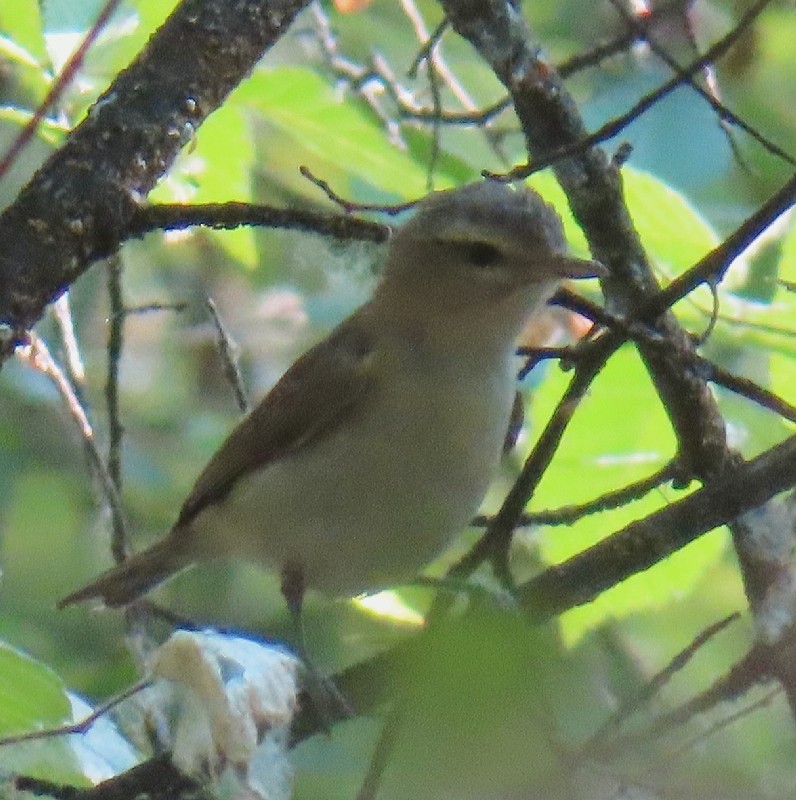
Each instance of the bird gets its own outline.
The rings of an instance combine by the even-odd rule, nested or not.
[[[410,580],[473,518],[498,467],[515,397],[516,339],[529,317],[540,311],[562,280],[603,276],[605,270],[596,262],[569,254],[559,214],[532,189],[489,180],[428,194],[409,219],[390,234],[383,271],[371,298],[321,341],[297,359],[259,404],[234,428],[199,475],[168,535],[61,600],[60,607],[94,598],[111,607],[124,606],[195,562],[236,557],[281,572],[283,591],[290,607],[298,605],[308,587],[333,596],[356,596]]]

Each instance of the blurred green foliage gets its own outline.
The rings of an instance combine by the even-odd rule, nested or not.
[[[384,786],[388,796],[477,796],[524,791],[527,796],[553,796],[555,782],[567,775],[564,754],[598,730],[603,721],[711,622],[746,605],[742,587],[722,531],[715,531],[673,557],[538,631],[498,605],[472,610],[442,631],[408,681],[404,730]],[[324,333],[365,296],[380,259],[378,248],[329,242],[303,234],[244,229],[151,236],[122,249],[126,305],[185,303],[185,308],[128,315],[120,370],[124,494],[137,548],[166,531],[199,469],[238,417],[221,365],[204,299],[212,295],[240,350],[241,364],[253,396],[262,394],[301,350]],[[0,734],[54,724],[66,716],[64,684],[99,699],[128,684],[135,676],[118,615],[81,609],[55,612],[56,600],[109,564],[108,524],[74,424],[49,381],[19,362],[0,373],[3,414],[0,418]],[[434,187],[455,185],[524,160],[523,142],[509,111],[500,116],[490,137],[474,126],[441,126],[437,144],[430,129],[407,125],[390,132],[371,104],[343,84],[324,55],[308,12],[196,135],[150,199],[193,203],[232,200],[331,207],[297,171],[304,164],[344,196],[365,202],[402,202],[425,193],[432,163]],[[791,169],[736,132],[742,163],[706,105],[683,88],[620,135],[635,147],[625,174],[628,206],[663,283],[694,263],[790,174]],[[657,470],[674,455],[674,438],[649,378],[629,346],[612,358],[579,411],[529,510],[585,501]],[[720,290],[720,317],[704,353],[793,402],[796,395],[796,294],[776,280],[796,281],[796,227],[787,220],[734,266]],[[719,708],[661,747],[655,781],[743,789],[747,798],[794,794],[792,723],[781,700],[681,753],[676,748],[722,717]],[[95,18],[98,0],[5,0],[0,6],[0,152],[7,147],[43,98],[62,62]],[[790,2],[774,4],[717,70],[725,102],[783,146],[796,142],[796,15]],[[0,189],[0,205],[7,203],[174,6],[161,0],[127,0]],[[156,598],[194,619],[286,637],[288,628],[275,579],[248,567],[230,566],[198,569],[159,591]],[[313,598],[306,624],[321,667],[330,671],[355,663],[414,633],[416,624],[356,605]],[[424,78],[405,78],[419,44],[398,3],[377,2],[361,12],[343,16],[325,3],[340,53],[366,64],[376,50],[425,107],[432,101]],[[353,797],[380,729],[373,719],[356,719],[297,749],[297,797]],[[103,266],[97,265],[69,294],[85,375],[80,391],[104,448],[108,433],[103,396],[109,311]],[[518,577],[563,559],[681,495],[667,487],[619,510],[585,518],[573,526],[520,533],[514,559]],[[571,80],[572,89],[591,127],[626,109],[669,73],[639,47]],[[561,60],[622,31],[608,4],[544,1],[526,5],[525,14],[553,60]],[[655,701],[655,708],[671,707],[711,684],[746,650],[754,634],[746,620],[721,633]],[[794,426],[744,400],[717,389],[733,445],[751,457],[793,432]],[[501,88],[469,47],[449,32],[442,47],[446,62],[478,107],[497,101]],[[526,396],[528,422],[519,455],[527,452],[561,396],[568,374],[550,367],[533,375]],[[724,32],[745,3],[697,0],[691,10],[696,38],[704,47]],[[676,307],[682,322],[697,335],[707,327],[713,299],[701,290]],[[533,180],[561,211],[574,248],[585,245],[551,176]],[[431,591],[412,587],[393,595],[406,612],[427,610]],[[60,361],[65,360],[62,332],[51,317],[38,327]],[[681,27],[659,33],[683,62],[691,58]],[[517,469],[515,458],[485,503],[494,509]],[[431,570],[436,575],[474,538],[471,530]],[[431,29],[440,18],[439,7],[427,0],[418,4]],[[448,83],[441,88],[444,107],[461,109]],[[46,757],[63,766],[68,760],[60,749]],[[0,752],[0,770],[19,767]],[[384,94],[374,91],[383,109],[394,109]]]

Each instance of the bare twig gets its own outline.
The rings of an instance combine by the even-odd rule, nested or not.
[[[185,775],[172,764],[171,754],[167,753],[155,757],[99,784],[81,789],[71,786],[60,785],[53,782],[28,776],[17,776],[11,780],[11,785],[18,790],[55,798],[57,800],[123,800],[146,797],[150,800],[175,800],[179,798],[203,797],[201,787],[196,780]]]
[[[692,751],[710,737],[718,733],[759,710],[770,706],[777,697],[782,694],[783,689],[779,686],[765,694],[762,698],[726,716],[709,727],[702,733],[683,745],[669,756],[669,759],[677,758]]]
[[[523,179],[558,162],[583,153],[597,145],[614,137],[653,106],[703,69],[706,65],[714,62],[732,47],[743,33],[769,4],[772,0],[759,0],[742,15],[734,28],[697,58],[681,69],[674,77],[643,97],[628,111],[612,119],[593,132],[574,142],[552,150],[539,157],[504,174],[485,172],[485,176],[495,179],[511,181]]]
[[[624,319],[589,301],[566,290],[562,290],[556,295],[555,302],[608,328],[614,333],[651,348],[668,352],[682,361],[684,366],[699,375],[701,379],[717,384],[744,397],[792,422],[796,422],[796,407],[777,395],[746,378],[735,375],[692,350],[683,348],[673,349],[671,343],[656,331],[636,321]],[[586,342],[573,349],[567,351],[565,356],[571,360],[587,358],[590,344]]]
[[[663,714],[642,734],[634,732],[633,737],[648,740],[662,736],[668,731],[679,728],[687,723],[697,715],[708,711],[722,703],[737,699],[745,694],[756,685],[768,682],[772,677],[768,670],[767,661],[759,646],[755,646],[749,653],[707,689],[676,708]]]
[[[641,21],[626,9],[620,0],[610,0],[611,4],[628,26],[638,36],[644,38],[653,52],[671,68],[676,75],[681,77],[684,82],[713,108],[722,124],[729,123],[741,129],[771,153],[792,166],[796,166],[796,159],[726,106],[713,92],[706,90],[690,75],[685,74],[681,65],[664,48],[659,45],[649,31],[649,20]],[[730,131],[724,128],[734,152],[738,153]],[[763,7],[770,4],[771,0],[764,0]],[[705,64],[703,68],[708,69],[711,64]]]
[[[398,702],[393,703],[387,715],[369,763],[367,771],[357,795],[357,800],[375,800],[382,778],[402,727],[402,710],[399,697]]]
[[[122,480],[121,459],[122,442],[124,431],[119,412],[119,373],[123,347],[125,315],[122,280],[122,262],[118,254],[109,258],[107,264],[107,285],[110,308],[107,351],[107,374],[105,388],[105,396],[108,421],[108,471],[118,493],[121,493]],[[129,553],[129,543],[126,538],[125,526],[118,524],[118,520],[114,514],[111,541],[111,552],[116,563],[121,563]]]
[[[426,62],[429,85],[432,98],[433,111],[430,155],[428,161],[426,187],[429,192],[434,189],[433,180],[441,150],[441,133],[438,121],[439,117],[442,113],[442,100],[439,83],[439,74],[437,70],[437,62],[432,55],[432,59]]]
[[[0,738],[0,747],[31,741],[36,741],[71,734],[83,734],[99,719],[122,702],[151,685],[150,679],[144,679],[134,684],[97,707],[88,715],[78,722],[41,730],[32,731]]]
[[[31,331],[28,345],[18,350],[20,357],[51,380],[61,396],[70,415],[79,427],[93,471],[97,475],[114,520],[114,526],[118,525],[125,531],[129,530],[122,502],[113,480],[100,454],[90,421],[70,382],[50,354],[45,342]]]
[[[395,147],[405,151],[407,146],[403,136],[399,122],[390,112],[384,108],[379,95],[384,89],[398,106],[403,102],[414,104],[409,100],[398,99],[409,93],[396,81],[391,69],[377,53],[372,53],[372,64],[369,69],[340,54],[337,40],[328,16],[321,3],[316,0],[309,5],[311,17],[314,27],[315,39],[330,71],[363,99],[384,126],[388,140]]]
[[[365,204],[357,203],[347,200],[335,192],[331,187],[328,182],[315,176],[308,167],[302,165],[300,169],[301,175],[323,191],[330,200],[339,206],[347,213],[358,211],[376,211],[392,215],[397,215],[413,207],[419,201],[411,201],[406,203],[391,205]]]
[[[188,306],[187,302],[164,303],[157,302],[132,306],[126,306],[123,310],[124,316],[140,315],[157,312],[169,311],[179,313],[185,311]]]
[[[615,509],[639,499],[663,484],[677,477],[680,468],[676,460],[672,460],[653,474],[621,488],[606,493],[586,503],[566,506],[554,509],[522,514],[518,519],[517,527],[540,525],[552,526],[563,525],[570,525],[586,516]],[[481,516],[475,518],[471,524],[478,526],[489,526],[494,518]]]
[[[477,107],[454,73],[447,64],[433,45],[429,51],[429,57],[427,64],[432,65],[442,80],[460,104],[467,110],[472,111]],[[400,0],[402,8],[413,27],[416,37],[425,47],[431,38],[420,11],[413,0]]]
[[[714,331],[720,316],[720,298],[718,290],[718,283],[714,280],[709,280],[706,283],[711,295],[712,303],[711,310],[708,316],[708,323],[704,331],[695,337],[694,342],[695,347],[703,347],[709,340]]]
[[[462,125],[484,125],[511,107],[512,103],[510,98],[506,97],[483,109],[467,112],[437,111],[433,108],[405,107],[401,110],[407,118],[430,122],[436,120],[439,124]]]
[[[58,326],[64,351],[65,362],[70,379],[75,387],[82,388],[85,380],[85,368],[76,335],[73,316],[71,312],[69,292],[65,292],[52,304],[52,312]]]
[[[684,668],[687,664],[708,641],[740,618],[740,614],[736,612],[714,623],[701,632],[661,670],[650,679],[637,694],[623,702],[621,706],[599,730],[589,738],[580,752],[582,757],[593,757],[604,751],[612,742],[607,738],[614,732],[631,716],[636,713],[644,706],[679,672]]]
[[[443,18],[431,34],[427,36],[426,40],[414,60],[407,73],[410,78],[415,78],[421,63],[429,60],[433,50],[441,39],[445,32],[450,27],[447,19]]]
[[[796,203],[796,172],[786,183],[715,248],[687,271],[673,280],[667,287],[646,301],[638,311],[636,318],[650,320],[660,315],[703,283],[720,282],[732,262],[740,255],[758,238],[760,234]]]
[[[250,405],[236,352],[237,347],[222,321],[218,313],[217,307],[214,301],[208,297],[206,301],[206,305],[216,330],[218,348],[225,376],[232,387],[239,410],[243,413],[247,413],[250,409]]]
[[[263,55],[288,29],[308,0],[238,0],[233,4],[220,0],[185,0],[179,3],[130,65],[119,74],[64,143],[35,174],[13,202],[0,213],[0,238],[3,242],[0,276],[5,291],[0,294],[0,317],[5,335],[0,342],[0,361],[7,359],[48,305],[96,261],[109,255],[128,237],[128,224],[145,198],[209,114],[216,109]]]
[[[796,423],[796,407],[774,393],[762,387],[751,380],[734,374],[705,359],[699,358],[698,367],[701,371],[705,379],[754,402],[764,408],[791,422]]]
[[[520,601],[534,619],[544,619],[580,604],[589,602],[604,591],[666,558],[706,532],[730,522],[746,511],[762,506],[779,493],[791,488],[796,482],[796,435],[757,457],[726,469],[724,473],[688,496],[627,525],[622,529],[560,564],[549,568],[519,588]]]
[[[585,393],[616,347],[606,337],[595,343],[588,362],[579,363],[568,387],[496,515],[491,519],[486,531],[469,552],[448,571],[448,577],[459,578],[469,576],[486,558],[491,558],[500,577],[510,584],[506,573],[508,551],[513,531],[522,515],[525,505],[551,461],[565,431]]]

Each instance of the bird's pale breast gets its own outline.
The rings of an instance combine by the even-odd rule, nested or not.
[[[374,392],[356,413],[327,436],[240,481],[226,501],[201,513],[192,526],[201,541],[224,541],[230,553],[251,558],[270,568],[290,560],[303,564],[307,585],[335,595],[353,595],[412,578],[472,518],[485,494],[499,460],[513,397],[513,382],[510,358],[473,359],[457,372],[440,363],[434,371],[435,379],[429,386],[427,364],[413,364],[414,353],[387,354]]]

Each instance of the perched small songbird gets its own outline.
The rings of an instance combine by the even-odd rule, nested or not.
[[[168,536],[64,599],[60,606],[99,596],[109,607],[127,604],[170,576],[199,560],[236,557],[282,570],[284,590],[299,597],[305,586],[336,595],[355,595],[409,579],[470,521],[482,500],[499,461],[513,403],[515,340],[528,316],[543,305],[563,278],[588,278],[602,273],[599,264],[567,255],[560,217],[533,190],[485,182],[431,194],[392,236],[382,278],[371,299],[295,363],[253,411],[232,432],[201,473]]]

